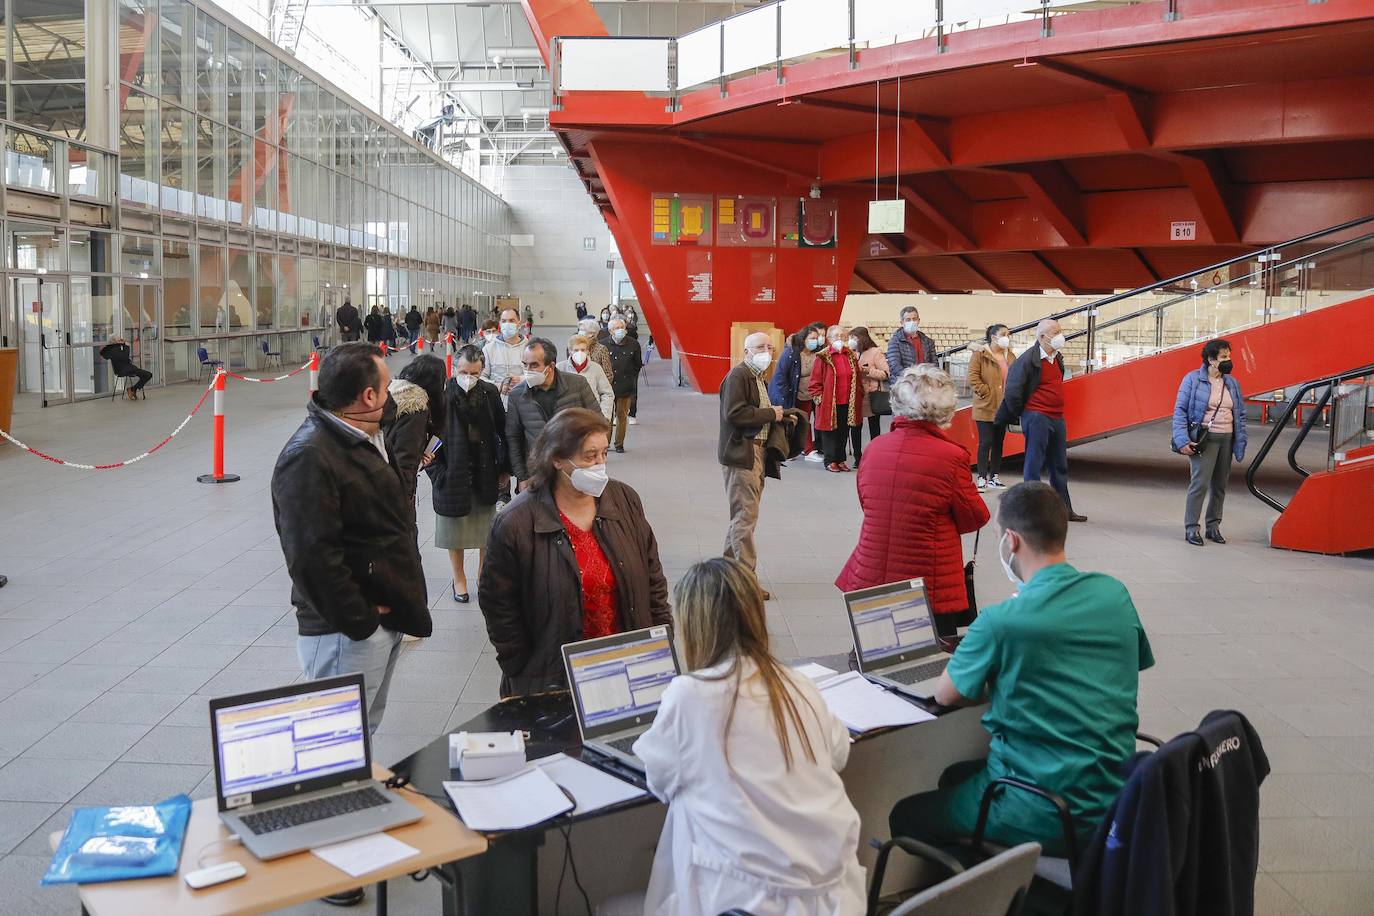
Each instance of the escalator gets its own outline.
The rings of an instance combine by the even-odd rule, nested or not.
[[[1368,216],[1144,287],[1056,313],[1067,340],[1063,353],[1072,376],[1065,384],[1066,418],[1070,446],[1095,440],[1170,417],[1182,375],[1199,367],[1201,343],[1222,336],[1231,342],[1236,377],[1247,397],[1278,391],[1366,364],[1374,351],[1367,333],[1374,315],[1374,216]],[[977,439],[970,407],[957,413],[950,435],[974,453]],[[941,363],[957,375],[976,345],[965,345],[940,353]],[[1018,354],[1035,344],[1035,321],[1012,328],[1013,350]],[[1024,446],[1020,435],[1007,434],[1004,456],[1020,454]],[[1252,410],[1266,409],[1271,405],[1253,401]]]

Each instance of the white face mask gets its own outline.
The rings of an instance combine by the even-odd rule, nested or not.
[[[615,342],[619,343],[623,341],[627,334],[627,330],[623,328],[619,328],[612,332],[612,336]]]
[[[858,341],[855,337],[850,337],[847,342],[848,346],[852,350],[858,350]]]
[[[833,350],[837,353],[843,351],[845,345],[843,340],[838,339],[834,339],[830,342]]]
[[[478,381],[477,377],[465,374],[456,374],[454,378],[459,387],[466,393],[471,391]]]
[[[571,352],[571,360],[573,364],[580,367],[584,365],[587,361],[588,355],[586,351],[579,350]]]
[[[545,371],[534,371],[526,370],[523,374],[524,380],[529,387],[539,387],[545,384],[547,380]]]
[[[909,334],[916,334],[919,330],[919,322],[916,320],[906,320],[903,325],[904,331]]]
[[[1008,531],[1003,531],[998,543],[998,550],[999,560],[1005,573],[1008,578],[1018,589],[1025,584],[1015,570],[1013,565],[1014,559],[1014,552],[1010,555],[1004,555],[1002,548],[1003,543],[1007,541]]]
[[[494,331],[488,331],[483,333],[484,339],[489,343],[497,339],[498,334]]]
[[[512,339],[516,337],[518,333],[518,325],[514,322],[500,322],[500,332],[503,337],[507,339]]]
[[[1061,332],[1052,337],[1049,343],[1050,348],[1057,352],[1063,349],[1066,343],[1066,336]]]
[[[606,464],[599,464],[583,468],[575,465],[571,474],[564,472],[573,487],[582,493],[595,497],[600,497],[608,485],[609,479]]]
[[[1004,349],[1009,349],[1010,343],[1010,336],[1000,336],[994,339],[998,347]]]
[[[767,369],[772,361],[771,355],[766,351],[750,354],[748,358],[750,363],[756,371],[761,373]]]

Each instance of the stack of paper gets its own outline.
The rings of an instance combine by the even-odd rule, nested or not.
[[[385,833],[380,833],[312,849],[313,854],[353,877],[358,877],[418,854],[419,850],[404,843]]]
[[[796,673],[800,674],[815,682],[836,675],[838,671],[814,662],[807,662],[802,664],[794,666],[793,669]]]
[[[574,814],[579,815],[645,796],[646,792],[638,787],[602,770],[559,753],[536,760],[536,765],[546,773],[573,798],[576,804]]]
[[[852,731],[860,733],[880,728],[913,724],[934,719],[931,713],[870,682],[858,672],[847,672],[817,682],[817,686],[833,714]]]
[[[519,829],[537,824],[572,810],[575,805],[542,768],[532,766],[511,776],[479,781],[444,781],[443,786],[464,823],[471,829],[481,832],[490,832]]]

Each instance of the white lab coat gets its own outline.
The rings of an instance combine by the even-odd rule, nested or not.
[[[589,358],[580,373],[569,358],[556,364],[558,371],[580,376],[587,381],[599,403],[601,411],[607,420],[612,420],[615,398],[613,388],[602,367]]]
[[[729,664],[676,678],[667,688],[653,726],[634,744],[634,752],[644,761],[649,789],[670,806],[656,854],[645,904],[645,916],[713,916],[736,906],[758,916],[849,916],[865,912],[865,872],[856,857],[861,823],[838,775],[849,755],[849,735],[808,679],[788,671],[816,762],[808,761],[798,734],[791,734],[792,770],[787,770],[762,683],[752,662],[744,661],[738,701],[728,736],[723,735],[736,678],[706,679],[728,670]]]

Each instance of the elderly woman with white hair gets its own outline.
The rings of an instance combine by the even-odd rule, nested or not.
[[[835,583],[844,592],[911,578],[924,578],[928,601],[942,635],[951,635],[970,622],[976,609],[969,608],[964,582],[961,534],[976,531],[989,521],[989,512],[969,475],[970,455],[965,448],[945,435],[956,410],[956,387],[947,373],[925,363],[905,370],[891,385],[890,398],[894,418],[890,433],[870,442],[856,480],[863,521],[857,545]]]

